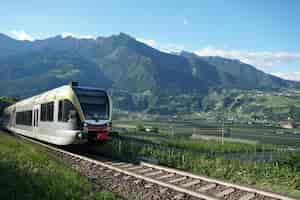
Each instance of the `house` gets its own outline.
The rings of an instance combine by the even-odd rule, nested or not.
[[[280,127],[286,129],[291,129],[295,128],[295,125],[293,121],[287,120],[289,121],[283,121],[279,122]]]

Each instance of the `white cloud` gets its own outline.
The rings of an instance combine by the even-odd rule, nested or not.
[[[71,37],[81,39],[96,39],[96,37],[91,35],[80,35],[69,32],[64,32],[61,34],[62,38],[64,38]]]
[[[160,44],[156,41],[152,39],[136,38],[137,41],[147,44],[147,45],[153,47],[151,48],[155,48],[163,52],[169,53],[174,52],[181,52],[184,48],[184,46],[182,45],[173,44],[173,43]]]
[[[148,45],[149,46],[153,47],[154,48],[158,47],[157,46],[157,42],[155,40],[151,39],[136,38],[136,40]]]
[[[15,39],[20,40],[34,41],[34,38],[23,30],[15,30],[11,31],[11,33]]]
[[[201,56],[219,56],[227,58],[236,59],[238,59],[243,62],[246,63],[253,65],[261,69],[265,69],[283,64],[289,63],[297,61],[300,61],[300,53],[280,52],[260,51],[254,52],[256,51],[246,51],[234,50],[220,49],[209,47],[195,51],[194,53]]]
[[[62,38],[70,37],[74,37],[74,34],[69,32],[65,32],[61,34]]]
[[[271,74],[287,80],[300,81],[300,72],[288,72],[290,73],[286,72],[273,72],[275,73],[271,73]]]
[[[185,46],[176,44],[170,43],[166,44],[163,44],[159,46],[159,49],[164,52],[169,53],[178,53],[184,50],[184,47]]]
[[[91,35],[84,35],[80,37],[83,39],[96,39],[96,37]]]

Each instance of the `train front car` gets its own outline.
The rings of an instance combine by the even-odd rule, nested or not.
[[[82,131],[79,133],[78,137],[84,139],[88,139],[89,142],[105,142],[108,138],[108,132],[111,128],[111,120],[112,106],[110,98],[106,91],[98,89],[91,88],[77,87],[72,87],[75,94],[77,98],[81,108],[83,116],[83,120],[81,122]]]

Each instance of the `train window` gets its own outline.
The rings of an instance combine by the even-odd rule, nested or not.
[[[47,112],[48,116],[48,121],[53,121],[54,115],[54,103],[52,102],[50,103],[48,103],[48,114]]]
[[[16,115],[16,124],[20,125],[24,125],[31,126],[32,124],[32,111],[23,111],[21,112],[17,112]]]
[[[66,122],[70,119],[70,115],[71,111],[75,111],[75,109],[72,103],[68,100],[61,100],[60,102],[59,100],[59,104],[58,121],[61,121]]]
[[[59,101],[59,106],[58,117],[58,121],[64,121],[62,120],[63,118],[63,101]]]
[[[39,120],[43,121],[47,121],[47,104],[41,104],[41,119]]]
[[[50,103],[41,104],[41,119],[39,120],[44,121],[53,121],[54,113],[54,102],[48,102]]]

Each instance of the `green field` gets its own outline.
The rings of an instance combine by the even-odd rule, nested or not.
[[[146,127],[148,126],[153,127],[159,127],[159,134],[155,134],[158,136],[168,136],[182,137],[187,138],[194,134],[202,136],[216,136],[221,137],[221,131],[222,125],[217,123],[209,123],[205,121],[201,120],[171,121],[143,121],[118,120],[114,121],[114,126],[123,127],[130,132],[135,132],[135,127],[141,124]],[[237,139],[253,141],[253,143],[267,144],[285,146],[285,147],[289,146],[295,148],[300,148],[300,129],[282,129],[275,127],[267,127],[260,125],[233,124],[226,123],[224,129],[231,132],[228,138],[233,138]]]
[[[7,200],[54,200],[52,199],[59,200],[69,199],[76,200],[89,199],[110,200],[117,199],[113,194],[106,192],[93,192],[90,182],[76,172],[55,159],[40,148],[24,141],[0,132],[0,199]]]

